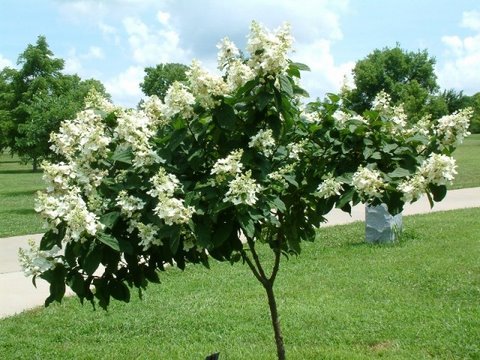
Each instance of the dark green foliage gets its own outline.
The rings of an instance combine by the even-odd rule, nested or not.
[[[410,117],[418,119],[427,113],[426,104],[430,101],[430,97],[436,93],[438,87],[434,71],[435,59],[429,56],[427,51],[410,52],[402,49],[398,45],[393,48],[376,49],[365,58],[357,62],[353,70],[354,80],[356,88],[347,92],[347,97],[350,102],[350,108],[359,113],[371,108],[372,102],[377,94],[383,90],[392,97],[394,104],[403,103],[406,111]]]
[[[159,64],[154,67],[148,67],[144,70],[146,74],[143,81],[140,86],[145,95],[149,96],[156,95],[162,100],[163,100],[168,89],[174,81],[179,81],[181,82],[186,80],[186,72],[189,68],[188,66],[176,63],[167,63],[163,64]]]
[[[32,162],[35,171],[42,159],[48,158],[51,154],[49,139],[50,133],[58,129],[61,121],[71,118],[84,107],[84,99],[89,90],[94,88],[99,92],[106,95],[103,85],[97,80],[82,80],[76,75],[66,75],[62,73],[64,66],[64,60],[55,57],[50,49],[44,36],[39,36],[35,45],[28,45],[24,52],[18,58],[19,70],[5,68],[0,74],[0,150],[7,149],[12,153],[18,154],[25,162]]]

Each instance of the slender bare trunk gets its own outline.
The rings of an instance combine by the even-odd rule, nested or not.
[[[277,350],[277,355],[279,360],[284,360],[286,359],[284,343],[280,323],[274,291],[273,289],[275,280],[279,269],[281,254],[280,247],[274,250],[275,256],[275,260],[271,275],[270,277],[267,276],[262,266],[255,248],[253,241],[249,241],[248,244],[252,254],[253,260],[249,257],[245,251],[242,252],[242,256],[244,260],[248,265],[255,276],[265,289],[267,295],[273,329],[274,331],[275,342]]]
[[[277,349],[277,355],[279,360],[286,360],[285,354],[285,350],[283,338],[281,330],[275,296],[273,289],[273,282],[271,285],[269,281],[269,284],[264,286],[267,294],[270,311],[271,318],[275,336],[275,340]]]

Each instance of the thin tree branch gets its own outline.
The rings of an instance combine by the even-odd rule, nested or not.
[[[265,280],[267,279],[262,278],[257,269],[252,261],[244,250],[242,250],[241,253],[243,259],[247,264],[250,268],[254,275],[261,284],[262,282],[262,285],[265,285]]]
[[[247,242],[253,258],[257,268],[260,276],[265,280],[268,281],[268,279],[266,275],[260,262],[260,260],[255,248],[255,244],[252,239],[247,239]]]

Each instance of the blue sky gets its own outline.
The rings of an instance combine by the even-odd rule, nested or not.
[[[143,97],[138,86],[144,75],[143,68],[165,62],[180,62],[189,64],[193,58],[199,59],[208,69],[215,70],[216,45],[221,38],[228,36],[240,47],[244,47],[250,22],[256,20],[273,29],[285,21],[291,22],[296,43],[292,59],[308,64],[313,71],[304,77],[304,85],[314,97],[339,89],[345,76],[350,74],[353,64],[376,48],[393,47],[398,42],[404,49],[413,50],[425,49],[437,59],[436,71],[441,88],[453,88],[471,94],[480,91],[480,1],[476,0],[314,0],[308,1],[294,0],[113,0],[0,0],[0,68],[15,65],[18,56],[30,42],[34,44],[38,35],[45,35],[54,54],[66,60],[65,72],[78,74],[84,78],[95,77],[103,82],[116,103],[133,106]]]

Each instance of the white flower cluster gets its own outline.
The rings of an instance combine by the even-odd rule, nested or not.
[[[396,106],[392,106],[391,102],[391,98],[386,92],[382,90],[376,96],[372,104],[372,109],[377,111],[381,113],[384,117],[390,120],[385,124],[388,130],[395,134],[407,134],[409,130],[407,120],[408,118],[405,112],[402,103]]]
[[[240,60],[232,61],[227,69],[227,80],[226,80],[228,88],[228,92],[230,93],[237,89],[241,87],[249,81],[254,79],[255,75],[254,71],[247,65]]]
[[[55,163],[50,163],[44,160],[41,165],[43,172],[42,177],[47,186],[46,191],[50,193],[56,191],[54,190],[64,191],[68,190],[69,184],[71,179],[75,179],[76,175],[71,165],[63,162]]]
[[[190,89],[199,104],[206,109],[210,109],[219,103],[213,98],[219,97],[228,93],[228,86],[220,76],[215,76],[208,73],[205,69],[201,68],[199,61],[194,60],[191,65],[189,70],[186,73],[190,87]]]
[[[440,154],[432,153],[421,165],[418,172],[425,178],[427,183],[432,183],[438,185],[445,185],[451,183],[454,179],[457,173],[456,168],[456,162],[454,158],[446,155]]]
[[[322,119],[319,112],[315,111],[311,112],[304,110],[303,112],[302,110],[301,116],[306,122],[310,123],[319,124],[322,120]]]
[[[344,129],[346,126],[347,122],[351,120],[355,120],[359,121],[363,123],[367,123],[367,121],[361,116],[356,114],[354,115],[348,112],[347,112],[340,110],[336,110],[332,116],[333,117],[335,121],[336,127],[340,129]]]
[[[403,193],[402,200],[406,203],[412,202],[417,200],[426,191],[427,181],[425,177],[420,174],[415,174],[415,175],[402,181],[398,186],[398,190]]]
[[[139,198],[128,194],[127,190],[121,190],[118,194],[116,198],[116,205],[120,207],[121,213],[129,218],[133,217],[134,213],[139,210],[143,209],[146,203]]]
[[[41,274],[49,270],[54,269],[57,264],[62,264],[63,262],[61,258],[56,256],[60,252],[60,248],[56,245],[53,246],[51,250],[45,251],[40,250],[33,240],[29,240],[28,243],[29,245],[29,249],[25,249],[21,248],[18,251],[18,256],[20,264],[23,269],[25,276],[36,276]]]
[[[456,146],[462,143],[465,137],[471,134],[468,130],[470,122],[470,119],[473,114],[473,110],[470,108],[466,108],[449,115],[444,116],[438,120],[438,123],[435,128],[435,133],[439,140],[439,144],[442,149],[448,146]]]
[[[437,185],[446,185],[452,182],[457,173],[456,168],[456,163],[454,158],[445,155],[433,153],[421,164],[415,175],[406,179],[399,184],[398,189],[403,193],[402,200],[405,202],[411,202],[417,200],[427,190],[427,186],[429,183]]]
[[[39,212],[47,219],[48,223],[55,226],[64,221],[67,226],[67,230],[64,241],[83,241],[86,234],[94,236],[103,226],[99,221],[98,216],[89,210],[81,195],[79,187],[72,187],[68,192],[61,194],[50,195],[43,193],[38,193],[35,204],[35,211]]]
[[[177,115],[179,115],[184,118],[187,119],[192,117],[194,113],[193,111],[193,107],[195,103],[195,98],[186,86],[176,80],[169,88],[166,93],[164,100],[165,104],[164,109],[164,115],[167,119],[171,119]]]
[[[424,136],[429,136],[432,128],[432,121],[430,113],[429,115],[424,116],[415,124],[414,124],[410,130],[411,134],[410,135],[418,134]]]
[[[247,44],[247,50],[250,54],[249,66],[260,76],[271,74],[276,74],[284,72],[288,67],[288,59],[287,54],[292,49],[293,39],[290,32],[290,26],[286,23],[282,26],[273,32],[269,32],[257,22],[252,22]]]
[[[241,158],[243,154],[243,149],[238,149],[231,152],[226,158],[218,159],[214,165],[211,171],[211,175],[216,175],[216,181],[221,182],[226,179],[227,175],[235,176],[237,173],[241,173],[243,166],[241,162]]]
[[[302,140],[302,141],[294,143],[291,143],[287,145],[287,149],[289,152],[289,158],[296,160],[300,160],[300,155],[304,152],[304,148],[307,142],[306,140]]]
[[[275,141],[273,137],[273,133],[271,129],[261,129],[257,134],[251,137],[248,146],[251,148],[256,148],[267,157],[272,156],[273,152],[276,145]]]
[[[256,194],[261,190],[261,186],[256,183],[255,179],[251,179],[251,172],[250,170],[243,174],[237,175],[234,179],[230,181],[228,185],[229,189],[225,195],[223,202],[231,202],[235,205],[244,204],[251,206],[255,204],[258,199]]]
[[[381,90],[375,97],[372,103],[372,109],[380,112],[381,113],[387,113],[390,111],[391,105],[391,98],[389,94],[388,94],[383,90]]]
[[[242,86],[255,77],[255,72],[240,58],[240,52],[234,43],[227,38],[223,38],[217,47],[219,49],[217,58],[218,62],[218,69],[226,71],[226,77],[227,93],[230,93]]]
[[[383,191],[382,189],[385,185],[381,177],[381,173],[377,170],[371,170],[361,165],[353,175],[352,180],[352,184],[358,193],[364,198],[369,199],[367,198],[379,197]]]
[[[333,196],[337,196],[341,194],[340,192],[343,190],[342,182],[337,181],[331,174],[321,183],[320,183],[315,193],[315,195],[321,198],[327,199]]]
[[[237,61],[240,55],[240,51],[232,41],[228,37],[224,37],[217,45],[218,50],[217,59],[218,67],[221,71],[225,68],[230,66],[233,62]]]
[[[143,251],[147,250],[153,245],[161,246],[164,243],[160,240],[157,235],[158,235],[159,227],[153,224],[145,224],[139,221],[133,220],[130,223],[131,227],[128,231],[133,232],[134,227],[138,230],[138,234],[141,240],[139,244],[143,246]]]
[[[289,185],[285,178],[286,175],[292,175],[294,171],[295,167],[295,164],[288,164],[281,167],[277,170],[270,173],[269,173],[267,177],[271,180],[279,183],[282,187],[286,189]]]
[[[156,128],[150,117],[146,116],[146,114],[139,111],[127,110],[120,113],[117,119],[117,125],[114,130],[114,139],[120,147],[131,148],[134,154],[133,165],[136,169],[143,170],[145,166],[151,165],[155,163],[159,163],[163,161],[152,148],[149,140],[154,136]]]
[[[150,119],[153,125],[157,127],[161,127],[167,124],[167,120],[163,113],[165,109],[165,105],[158,96],[152,95],[145,100],[141,107],[145,113]]]
[[[95,88],[91,88],[87,94],[84,100],[86,109],[98,109],[106,112],[110,112],[120,109],[116,107],[109,101],[98,92]]]
[[[174,193],[181,188],[180,182],[176,176],[172,174],[168,174],[162,167],[159,171],[150,181],[154,187],[146,193],[158,199],[158,203],[153,212],[168,225],[181,224],[188,222],[195,211],[193,207],[189,206],[185,206],[183,199],[174,198]]]
[[[80,163],[90,163],[102,158],[106,158],[108,154],[108,146],[112,140],[106,133],[105,128],[101,116],[93,110],[89,109],[78,113],[76,118],[72,120],[64,121],[61,125],[57,133],[51,133],[50,140],[52,144],[50,148],[56,153],[65,157],[68,161],[72,161]]]

